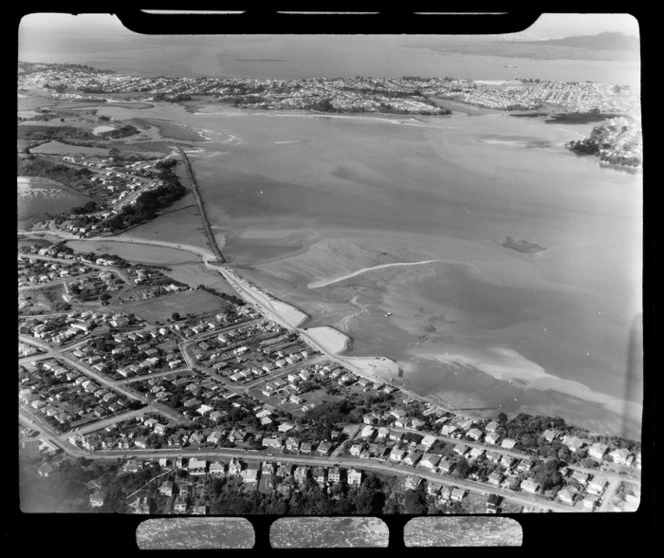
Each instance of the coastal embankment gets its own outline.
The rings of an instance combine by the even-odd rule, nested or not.
[[[215,256],[220,263],[225,263],[226,261],[221,252],[216,242],[213,231],[204,208],[203,200],[200,194],[199,187],[192,169],[187,156],[182,148],[178,146],[177,149],[182,159],[198,205],[201,218],[203,222],[205,230],[205,233],[208,239],[208,243]]]

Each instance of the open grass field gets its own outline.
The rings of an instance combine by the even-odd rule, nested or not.
[[[148,301],[124,304],[118,306],[110,307],[115,311],[119,311],[127,313],[133,313],[137,316],[151,323],[167,321],[175,311],[185,317],[188,313],[201,314],[219,311],[226,307],[228,303],[209,293],[202,291],[184,291],[186,292],[175,293],[155,298]]]
[[[103,148],[64,144],[57,141],[50,141],[32,149],[30,153],[39,154],[43,154],[68,155],[79,154],[105,156],[108,154],[108,149]]]

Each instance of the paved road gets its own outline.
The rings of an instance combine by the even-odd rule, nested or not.
[[[164,405],[152,402],[149,398],[133,390],[122,385],[119,385],[117,381],[111,380],[105,376],[91,370],[77,361],[71,358],[60,350],[52,348],[45,343],[25,335],[19,335],[20,339],[44,349],[48,351],[49,355],[62,361],[71,367],[90,377],[99,383],[114,391],[123,395],[132,400],[136,400],[146,405],[151,405],[154,410],[170,418],[178,423],[190,424],[190,421],[172,409]],[[45,355],[39,355],[40,359]]]
[[[293,364],[263,376],[244,384],[238,385],[237,388],[245,392],[264,383],[272,381],[302,369],[322,362],[326,360],[324,356],[320,355],[317,355],[307,359]]]
[[[121,380],[116,380],[114,385],[124,385],[144,381],[148,379],[157,378],[165,376],[172,374],[180,374],[187,373],[192,375],[196,373],[187,367],[182,367],[171,370],[167,370],[162,372],[152,373],[145,375],[138,376]]]
[[[366,459],[343,457],[334,454],[330,456],[283,454],[279,452],[261,452],[257,451],[225,448],[216,449],[200,448],[174,449],[170,448],[145,450],[114,450],[87,452],[73,446],[51,432],[49,427],[37,424],[21,412],[20,421],[38,431],[48,439],[68,453],[75,456],[83,455],[91,459],[106,461],[117,461],[117,459],[130,457],[139,459],[152,460],[163,458],[173,459],[194,457],[210,461],[235,458],[254,462],[269,461],[327,467],[334,466],[367,470],[394,475],[408,476],[416,475],[433,482],[463,488],[475,494],[488,495],[494,493],[506,499],[525,506],[531,506],[558,512],[579,512],[579,509],[535,495],[531,495],[493,487],[472,481],[459,479],[449,475],[428,472],[401,464],[392,464],[374,458]]]
[[[432,434],[431,435],[438,439],[447,443],[455,445],[460,443],[472,448],[479,448],[488,451],[492,451],[519,459],[524,459],[533,458],[532,454],[522,453],[517,451],[511,450],[497,446],[461,439],[454,438],[440,434]],[[390,426],[389,429],[392,431],[407,433],[413,433],[421,435],[426,435],[427,433],[413,429],[401,427]]]
[[[79,434],[84,434],[103,429],[110,425],[144,415],[147,411],[151,410],[148,408],[143,408],[141,409],[129,411],[118,414],[111,417],[92,422],[64,433],[60,435],[60,439],[64,440],[68,439],[69,435],[75,432]]]
[[[254,285],[250,284],[229,268],[211,263],[216,256],[207,250],[192,246],[159,241],[149,241],[126,238],[92,237],[84,239],[59,231],[43,232],[61,237],[79,240],[123,242],[168,247],[191,252],[200,256],[207,267],[218,271],[232,285],[242,298],[254,304],[266,317],[290,330],[296,330],[308,344],[331,360],[351,370],[359,376],[375,381],[375,377],[368,375],[338,355],[329,352],[308,335],[306,331],[287,321],[273,305],[269,296]],[[525,505],[565,512],[575,511],[573,508],[535,496],[528,496],[471,482],[418,471],[417,474],[434,481],[451,483],[482,494],[495,493]],[[215,457],[240,456],[245,459],[265,460],[266,456],[262,454],[254,455],[238,450],[221,450],[213,452],[197,450],[192,452],[185,450],[167,454],[154,450],[150,452],[131,452],[137,457],[152,459],[158,456],[210,456]],[[334,462],[347,467],[357,467],[398,474],[414,474],[413,469],[405,469],[401,466],[362,460],[355,460],[344,458],[340,463],[337,457]],[[63,356],[58,356],[64,361],[112,389],[123,393],[123,388]],[[279,455],[279,461],[303,462],[329,466],[331,458],[309,456],[305,458]],[[594,475],[606,476],[611,482],[610,490],[617,485],[618,480],[637,482],[627,478],[620,477],[615,473],[587,469],[577,468]],[[521,459],[526,455],[504,449],[495,448],[464,441],[467,445],[477,446],[487,449],[494,449]],[[429,399],[399,388],[415,399],[430,403]],[[95,458],[117,458],[118,453],[101,453]],[[146,398],[131,392],[127,392],[128,397],[146,402]],[[51,348],[32,339],[33,343],[51,352],[58,353]],[[27,232],[22,236],[40,236],[40,234]],[[455,439],[448,439],[455,444],[459,442]]]
[[[111,266],[104,266],[93,263],[85,262],[75,259],[67,259],[31,254],[25,255],[31,259],[36,259],[60,263],[68,265],[83,265],[90,267],[94,270],[111,272],[117,275],[126,283],[133,286],[135,283],[119,268]],[[70,276],[62,279],[67,280],[77,279],[88,275],[95,272],[94,271],[90,271],[84,273]],[[32,286],[30,288],[45,286],[49,286],[54,283],[46,283]]]

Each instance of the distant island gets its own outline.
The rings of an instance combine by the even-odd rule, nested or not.
[[[526,43],[541,45],[562,46],[598,50],[639,50],[639,38],[633,35],[629,35],[619,32],[604,32],[593,35],[573,36],[557,39],[552,39],[540,41],[522,41]]]
[[[534,255],[546,250],[546,248],[534,243],[529,242],[525,240],[515,241],[511,236],[507,236],[505,241],[501,245],[501,246],[523,253]]]
[[[507,38],[498,40],[489,39],[473,42],[462,42],[451,40],[442,40],[424,45],[403,45],[412,48],[426,48],[439,54],[448,53],[484,55],[544,60],[560,59],[571,60],[638,60],[640,47],[639,37],[616,32],[606,32],[594,35],[572,36],[558,39],[536,40],[515,40]]]

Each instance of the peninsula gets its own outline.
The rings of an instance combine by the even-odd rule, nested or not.
[[[641,447],[638,441],[590,431],[555,417],[520,413],[482,418],[404,388],[398,363],[381,356],[353,357],[344,354],[348,338],[330,327],[307,327],[307,315],[252,282],[241,267],[228,263],[218,246],[187,152],[197,135],[190,130],[174,130],[189,140],[170,141],[148,127],[143,129],[99,118],[90,107],[106,104],[173,102],[195,110],[192,99],[204,95],[239,108],[446,116],[445,98],[499,110],[540,110],[545,103],[567,108],[625,111],[634,105],[630,93],[596,84],[541,83],[488,85],[447,78],[271,80],[145,78],[119,75],[76,65],[19,64],[19,93],[35,98],[34,108],[19,113],[19,174],[27,180],[48,179],[66,184],[92,200],[52,216],[46,209],[28,215],[18,234],[19,364],[18,385],[21,467],[31,482],[22,493],[24,511],[48,511],[180,514],[429,514],[616,511],[636,509],[640,498]],[[135,228],[168,213],[190,209],[183,200],[192,193],[208,247],[132,235]],[[115,244],[148,251],[158,248],[183,254],[213,276],[215,286],[173,279],[167,266],[139,262],[110,253]],[[436,265],[434,259],[382,264],[332,276],[308,285],[313,290],[386,267]],[[545,248],[509,237],[501,246],[532,254]],[[48,107],[63,100],[78,103],[62,109]],[[119,131],[89,132],[103,124]],[[186,175],[191,190],[180,182]]]

